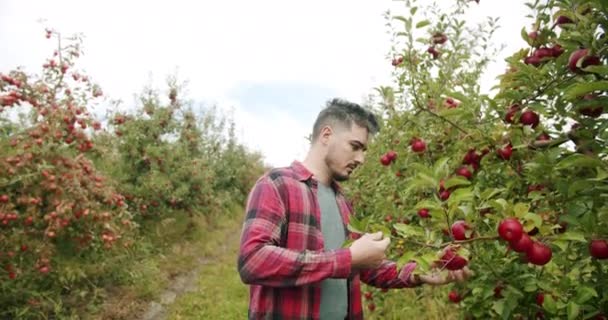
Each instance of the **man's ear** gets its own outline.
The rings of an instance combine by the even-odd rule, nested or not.
[[[327,144],[329,140],[330,137],[334,134],[334,130],[328,125],[327,125],[323,127],[320,132],[319,139],[322,144]]]

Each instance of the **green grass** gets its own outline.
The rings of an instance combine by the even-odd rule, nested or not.
[[[168,218],[162,221],[143,226],[148,237],[134,249],[134,255],[128,260],[120,259],[120,263],[108,260],[103,263],[111,265],[117,270],[109,286],[103,288],[101,296],[102,304],[96,303],[86,306],[87,311],[81,312],[81,318],[88,319],[136,319],[144,313],[150,301],[157,301],[161,293],[171,284],[172,280],[199,267],[201,259],[208,262],[210,266],[215,266],[224,256],[231,255],[220,248],[236,235],[237,247],[243,215],[241,206],[233,204],[212,215],[194,217],[190,219],[183,213],[172,218]],[[236,275],[236,253],[233,253],[232,272]],[[112,268],[102,267],[107,270]]]
[[[168,311],[168,319],[242,319],[247,317],[248,297],[248,287],[242,283],[236,269],[236,260],[238,249],[241,226],[242,221],[238,218],[223,222],[221,227],[210,235],[210,239],[202,250],[202,255],[207,257],[207,262],[201,269],[196,290],[185,294],[178,298]],[[227,237],[226,230],[233,230]]]

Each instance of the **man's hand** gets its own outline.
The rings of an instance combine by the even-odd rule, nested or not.
[[[377,232],[373,234],[367,233],[360,238],[353,242],[350,248],[352,259],[352,268],[378,268],[386,257],[385,251],[390,243],[390,238],[383,238],[382,232]]]
[[[419,275],[418,278],[420,283],[433,285],[435,286],[448,284],[454,282],[463,282],[473,275],[473,273],[468,267],[464,267],[464,268],[460,270],[450,271],[449,270],[447,274],[439,272],[439,270],[435,269],[428,274],[423,275]],[[412,280],[413,283],[417,283],[417,280]],[[416,278],[412,274],[411,279]]]

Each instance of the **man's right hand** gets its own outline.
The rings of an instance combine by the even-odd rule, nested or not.
[[[365,234],[353,242],[350,248],[352,259],[352,268],[359,268],[363,269],[379,267],[385,258],[386,258],[385,251],[390,243],[390,238],[383,238],[382,232],[377,232],[372,234],[368,233]]]

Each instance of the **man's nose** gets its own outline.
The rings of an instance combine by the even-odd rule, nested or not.
[[[365,159],[365,156],[363,152],[358,152],[355,157],[355,160],[357,163],[359,165],[363,163]]]

